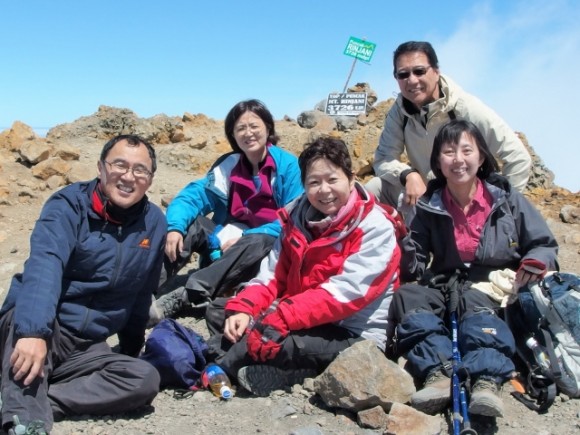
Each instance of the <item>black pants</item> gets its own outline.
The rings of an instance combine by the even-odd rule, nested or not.
[[[233,344],[220,334],[212,336],[208,342],[210,349],[210,357],[225,370],[232,380],[236,380],[239,369],[245,366],[260,364],[268,364],[284,369],[310,368],[320,373],[334,360],[339,353],[364,338],[358,336],[346,329],[332,324],[328,324],[304,330],[292,331],[284,341],[282,348],[276,357],[265,363],[255,361],[247,354],[247,334],[238,342]]]
[[[95,343],[75,337],[55,322],[53,335],[48,342],[48,352],[44,368],[45,376],[36,378],[30,386],[25,387],[21,381],[15,381],[9,361],[14,348],[13,309],[0,318],[0,332],[2,359],[1,393],[2,399],[2,423],[11,423],[13,415],[18,415],[22,424],[26,424],[34,420],[41,420],[45,422],[47,431],[51,430],[54,417],[61,418],[68,415],[80,415],[84,414],[101,415],[126,412],[150,403],[158,393],[160,379],[157,370],[145,361],[113,352],[106,342]]]
[[[199,216],[190,227],[184,239],[184,247],[185,255],[172,263],[166,258],[162,279],[163,289],[157,292],[161,294],[173,289],[171,279],[164,283],[163,281],[174,276],[189,260],[194,251],[200,254],[200,269],[190,274],[185,285],[192,303],[201,295],[213,299],[220,296],[230,294],[240,284],[251,279],[258,273],[261,261],[271,250],[276,238],[265,234],[249,234],[242,237],[232,246],[224,252],[220,258],[213,262],[209,261],[208,237],[215,231],[216,224],[207,217]]]

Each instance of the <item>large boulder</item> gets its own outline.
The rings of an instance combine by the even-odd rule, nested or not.
[[[11,151],[15,151],[19,150],[23,143],[37,139],[38,137],[31,127],[19,121],[15,121],[11,127],[12,128],[0,132],[0,148],[4,148]]]
[[[409,401],[415,389],[412,377],[398,365],[385,357],[384,353],[379,350],[374,342],[370,340],[364,340],[356,343],[341,353],[314,382],[314,389],[328,406],[342,408],[355,412],[379,406],[388,411],[395,402],[405,403]]]

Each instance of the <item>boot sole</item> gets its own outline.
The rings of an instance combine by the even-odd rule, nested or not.
[[[249,366],[243,367],[239,370],[237,375],[239,384],[245,389],[255,395],[263,397],[269,396],[271,392],[290,386],[297,384],[302,384],[305,378],[317,376],[317,371],[310,369],[294,369],[284,370],[273,366],[263,365]]]

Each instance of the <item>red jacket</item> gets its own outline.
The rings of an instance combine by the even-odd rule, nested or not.
[[[226,311],[246,312],[255,317],[268,308],[277,299],[281,300],[276,308],[291,330],[307,329],[321,324],[335,323],[369,339],[374,339],[380,347],[384,347],[387,312],[393,292],[398,285],[400,253],[392,223],[386,213],[362,187],[356,184],[358,198],[349,211],[314,240],[306,224],[313,212],[305,194],[280,212],[284,230],[269,256],[263,261],[259,275],[247,284],[244,290],[226,304]]]

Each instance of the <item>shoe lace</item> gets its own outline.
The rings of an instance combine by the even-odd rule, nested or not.
[[[480,379],[475,383],[474,390],[475,391],[489,390],[495,394],[498,392],[499,388],[497,383],[491,380],[485,379]]]
[[[424,387],[426,387],[430,385],[444,380],[448,380],[450,378],[444,374],[444,373],[440,371],[437,371],[430,374],[425,382]]]
[[[47,435],[44,422],[43,422],[39,420],[35,420],[35,421],[30,422],[26,428],[25,435]]]
[[[173,314],[180,308],[184,305],[185,292],[186,292],[184,288],[179,288],[159,298],[156,302],[157,305],[161,310],[166,318],[167,317]]]

